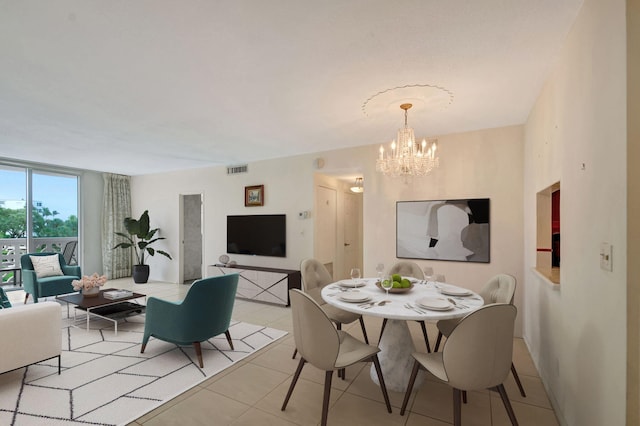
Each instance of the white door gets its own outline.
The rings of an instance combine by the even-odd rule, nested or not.
[[[316,189],[316,204],[317,208],[316,225],[316,234],[314,251],[316,259],[327,266],[330,273],[334,276],[333,271],[336,256],[337,218],[337,196],[336,189],[319,186]]]

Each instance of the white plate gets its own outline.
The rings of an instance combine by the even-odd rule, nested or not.
[[[355,303],[364,302],[370,299],[370,296],[367,295],[358,291],[353,291],[351,292],[346,292],[339,295],[339,299],[345,302]]]
[[[359,279],[355,280],[343,280],[338,283],[339,286],[347,288],[356,288],[365,286],[366,284],[363,280]]]
[[[451,310],[454,306],[450,302],[443,298],[435,297],[425,297],[416,301],[419,307],[425,308],[431,310]]]
[[[441,285],[439,288],[441,293],[446,295],[459,296],[467,296],[472,294],[469,290],[462,288],[461,288],[454,286]]]

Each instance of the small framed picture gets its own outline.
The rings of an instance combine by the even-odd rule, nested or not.
[[[245,187],[245,206],[249,207],[250,206],[264,206],[264,185],[258,185],[256,186],[249,186]]]

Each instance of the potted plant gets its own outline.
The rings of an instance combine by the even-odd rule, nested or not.
[[[159,228],[150,229],[150,223],[148,210],[145,210],[138,220],[129,217],[124,219],[124,226],[129,235],[121,232],[115,234],[124,238],[128,241],[120,243],[113,248],[121,248],[126,249],[134,246],[134,251],[137,263],[133,266],[133,278],[135,283],[147,283],[149,275],[149,266],[145,262],[145,255],[154,256],[155,252],[172,259],[170,255],[166,252],[161,250],[155,250],[150,246],[157,241],[165,239],[164,237],[154,237]]]

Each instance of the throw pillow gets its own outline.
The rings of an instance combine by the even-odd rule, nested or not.
[[[53,255],[41,256],[29,256],[33,265],[35,271],[38,278],[42,278],[52,276],[60,276],[64,275],[61,269],[57,253]]]

